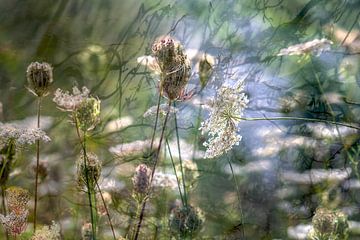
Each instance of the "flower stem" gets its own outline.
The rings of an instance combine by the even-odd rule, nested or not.
[[[332,121],[321,119],[312,118],[298,117],[258,117],[252,118],[240,117],[237,119],[248,121],[255,121],[274,120],[298,120],[303,121],[318,122],[336,125],[344,126],[346,127],[355,129],[360,130],[360,127],[358,126],[353,125],[341,122]]]
[[[178,127],[177,120],[176,112],[174,112],[175,126],[176,135],[177,143],[178,153],[179,155],[180,169],[182,177],[183,191],[185,205],[186,207],[188,203],[187,198],[186,190],[185,179],[185,175],[184,173],[182,160],[181,156],[180,143]],[[176,110],[176,104],[174,101],[174,107]]]
[[[96,180],[96,184],[102,200],[104,206],[108,219],[110,225],[114,240],[116,240],[116,237],[113,225],[111,219],[111,217],[108,210],[106,203],[101,190],[99,185],[97,181]]]
[[[96,202],[94,186],[90,186],[90,183],[88,173],[87,162],[88,162],[86,150],[86,132],[83,133],[83,140],[81,137],[78,121],[76,117],[74,117],[76,128],[77,134],[82,147],[84,160],[85,173],[86,181],[86,185],[88,198],[90,210],[90,214],[92,227],[92,240],[96,240]]]
[[[145,209],[148,197],[150,193],[151,189],[151,187],[154,175],[158,161],[160,153],[162,142],[164,135],[165,130],[167,123],[168,118],[170,111],[171,104],[171,100],[169,100],[169,105],[168,110],[166,114],[161,134],[157,151],[155,157],[155,161],[153,166],[151,175],[149,183],[149,188],[145,198],[142,204],[141,210],[138,223],[136,229],[136,231],[134,239],[137,240],[139,236],[140,228],[141,230],[142,222],[144,217]]]
[[[39,169],[40,151],[40,139],[39,139],[37,140],[36,141],[36,159],[35,186],[34,206],[34,211],[33,228],[34,234],[36,230],[37,220],[37,211],[38,193],[38,181]],[[40,128],[40,124],[41,106],[41,97],[38,97],[37,100],[38,100],[37,113],[37,128]]]

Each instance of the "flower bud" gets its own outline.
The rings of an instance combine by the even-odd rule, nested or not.
[[[192,236],[196,234],[200,229],[203,221],[202,220],[198,212],[192,206],[188,205],[189,206],[184,206],[176,207],[172,210],[169,221],[170,229],[173,234],[182,238]]]
[[[153,44],[152,49],[161,71],[160,88],[160,93],[164,95],[171,100],[175,100],[180,96],[189,80],[191,68],[190,63],[180,43],[179,43],[170,37],[166,36],[161,38]]]
[[[49,87],[53,81],[53,77],[52,68],[49,64],[45,62],[41,63],[37,62],[32,62],[28,67],[26,73],[27,80],[28,84],[28,90],[38,97],[46,96],[48,94],[49,88]]]
[[[92,153],[87,153],[86,156],[86,161],[84,161],[84,157],[83,153],[79,159],[78,158],[77,165],[77,173],[78,183],[80,187],[84,187],[85,186],[90,188],[89,191],[95,189],[97,181],[99,180],[101,174],[101,170],[102,166],[100,161],[96,155]]]
[[[79,126],[82,131],[89,131],[95,128],[95,126],[99,123],[100,119],[100,100],[97,99],[93,97],[88,97],[90,98],[85,98],[80,104],[75,113],[76,121],[78,121]]]
[[[139,194],[145,194],[147,191],[149,187],[149,181],[151,170],[144,164],[140,164],[136,169],[135,175],[134,175],[133,179],[134,191]]]

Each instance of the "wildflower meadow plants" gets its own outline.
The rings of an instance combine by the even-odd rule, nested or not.
[[[79,239],[83,240],[200,239],[358,239],[360,225],[358,206],[360,179],[359,159],[360,155],[359,123],[358,38],[357,22],[347,23],[354,17],[351,12],[343,22],[341,10],[357,4],[355,0],[336,4],[337,11],[329,11],[335,4],[324,1],[309,1],[306,5],[298,0],[290,7],[286,2],[252,1],[179,1],[175,3],[146,1],[134,3],[110,1],[89,5],[90,0],[80,4],[73,1],[61,1],[54,11],[39,13],[42,3],[27,9],[38,14],[23,14],[41,21],[51,15],[51,21],[43,27],[29,28],[35,37],[29,40],[29,46],[38,43],[26,59],[18,56],[29,51],[16,51],[15,58],[6,51],[23,44],[6,40],[0,48],[0,89],[5,86],[0,98],[0,184],[1,190],[0,239],[41,240]],[[121,19],[121,29],[117,9],[128,8],[130,17],[138,6],[134,19]],[[12,10],[19,1],[0,5]],[[26,35],[27,29],[20,29],[14,36]],[[322,14],[313,14],[323,3]],[[335,20],[328,23],[325,18],[330,16]],[[15,66],[19,77],[10,66]],[[74,24],[66,23],[74,18]],[[1,29],[6,32],[8,24]],[[1,41],[6,34],[0,34]]]

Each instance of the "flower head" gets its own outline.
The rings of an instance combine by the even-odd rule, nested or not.
[[[133,181],[134,189],[135,192],[141,194],[145,194],[147,191],[149,187],[150,183],[150,176],[151,170],[144,164],[140,164],[136,169],[135,175],[134,176],[132,180]]]
[[[317,39],[303,43],[290,46],[287,48],[281,49],[277,56],[282,56],[287,55],[291,56],[292,55],[302,55],[311,53],[320,54],[321,52],[329,50],[331,44],[332,46],[333,42],[324,38],[322,39]]]
[[[187,206],[175,207],[172,211],[170,216],[169,223],[171,231],[174,235],[179,236],[183,238],[195,235],[200,229],[203,221],[202,220],[197,210],[191,206],[189,205]]]
[[[48,143],[51,139],[47,136],[45,132],[38,128],[25,128],[15,124],[4,124],[0,122],[0,143],[3,144],[7,144],[10,142],[14,142],[16,146],[17,145],[29,145],[33,144],[38,140],[42,140]]]
[[[7,200],[8,204],[8,208],[10,212],[17,212],[15,213],[21,212],[25,209],[30,199],[30,195],[28,191],[22,188],[13,186],[6,189]]]
[[[165,94],[165,96],[171,100],[175,100],[180,96],[189,80],[191,68],[190,63],[180,43],[170,37],[166,36],[167,37],[162,37],[153,44],[152,49],[153,53],[155,57],[161,72],[160,87],[161,94]]]
[[[31,240],[59,240],[60,238],[60,226],[54,222],[53,221],[51,226],[44,226],[40,229],[37,229],[35,233],[32,237]]]
[[[201,123],[200,129],[203,134],[207,132],[210,137],[204,144],[207,149],[205,154],[205,158],[212,158],[223,154],[230,150],[233,146],[238,144],[242,137],[237,132],[237,126],[240,121],[243,114],[243,111],[248,102],[247,96],[243,92],[243,82],[239,81],[234,87],[223,85],[217,92],[216,98],[212,101],[210,115],[208,119]]]
[[[14,236],[21,234],[25,230],[27,226],[28,210],[26,209],[18,213],[12,212],[5,216],[1,214],[0,215],[0,220],[3,226],[7,232]]]
[[[81,91],[75,86],[72,90],[72,94],[71,94],[67,91],[62,91],[61,89],[57,89],[54,95],[53,101],[57,104],[60,109],[64,111],[75,111],[82,102],[85,99],[89,97],[90,91],[85,87],[82,88]]]
[[[77,173],[78,183],[80,187],[87,186],[88,186],[92,189],[95,188],[96,184],[100,178],[102,166],[101,167],[101,162],[98,158],[96,154],[92,153],[87,153],[86,156],[86,161],[84,161],[84,154],[81,154],[81,157],[78,159],[77,164]]]
[[[84,131],[88,131],[94,129],[97,124],[99,123],[100,119],[100,100],[97,99],[92,97],[91,97],[84,99],[79,105],[76,111],[75,112],[75,117],[78,122],[80,129]]]
[[[27,80],[28,84],[28,90],[38,97],[46,96],[48,94],[49,88],[53,81],[53,77],[52,68],[49,64],[45,62],[41,63],[37,62],[32,62],[28,67],[26,73]]]

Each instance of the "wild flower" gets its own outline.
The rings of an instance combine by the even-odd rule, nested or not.
[[[180,43],[170,37],[166,36],[162,37],[154,43],[152,47],[152,51],[154,55],[159,66],[161,72],[160,81],[160,93],[164,95],[171,100],[174,100],[180,97],[186,85],[189,80],[191,68],[190,63]]]
[[[30,195],[28,191],[19,187],[10,187],[6,190],[7,198],[7,203],[9,211],[9,214],[5,216],[0,213],[0,220],[7,232],[14,236],[21,234],[25,230],[27,226],[27,220],[28,214],[27,205],[30,198]]]
[[[92,240],[94,239],[92,229],[92,224],[90,223],[84,223],[82,226],[81,230],[82,240]]]
[[[16,146],[33,145],[36,141],[37,140],[41,140],[45,142],[49,142],[51,140],[50,137],[48,137],[44,131],[38,128],[27,128],[14,124],[5,124],[0,122],[0,144],[8,144],[9,142],[13,142]]]
[[[333,43],[333,42],[327,39],[323,38],[324,39],[317,39],[303,43],[290,46],[286,48],[280,50],[280,51],[277,55],[277,56],[281,56],[290,55],[288,56],[295,55],[302,55],[306,54],[313,53],[317,55],[324,51],[326,51],[330,50],[330,45],[334,44]]]
[[[109,151],[117,157],[121,159],[130,156],[132,156],[145,153],[146,151],[150,149],[151,141],[149,140],[139,140],[128,143],[119,144],[115,146],[109,148]],[[158,140],[153,141],[157,143]]]
[[[135,174],[132,179],[134,188],[134,192],[140,194],[146,194],[147,191],[150,185],[150,178],[151,170],[144,164],[140,164],[137,168],[136,167]]]
[[[60,226],[53,221],[51,226],[44,226],[40,229],[36,230],[35,234],[32,236],[31,240],[57,240],[61,239],[60,232]]]
[[[324,208],[318,208],[312,220],[313,228],[309,233],[308,237],[312,240],[324,239],[340,240],[344,240],[348,239],[348,233],[349,225],[345,214],[337,210],[331,210]]]
[[[212,101],[210,105],[211,108],[209,118],[203,122],[202,121],[200,129],[204,135],[207,132],[210,137],[204,144],[207,149],[205,154],[205,158],[211,158],[222,155],[230,150],[233,146],[238,144],[242,137],[237,132],[237,126],[239,123],[243,114],[244,109],[248,102],[247,96],[243,92],[243,81],[238,81],[233,87],[224,85],[218,89],[216,97]]]
[[[100,177],[101,173],[101,162],[95,153],[86,153],[86,163],[84,160],[84,154],[81,154],[81,155],[77,162],[77,176],[79,187],[89,186],[92,190],[96,187],[96,183],[97,183]]]
[[[49,64],[45,62],[41,63],[37,62],[32,62],[28,67],[26,73],[27,80],[28,84],[28,90],[35,95],[39,97],[45,96],[48,94],[49,88],[53,81],[53,77],[52,68]]]
[[[153,178],[153,183],[152,185],[156,187],[167,188],[174,190],[178,189],[178,184],[176,178],[177,177],[173,174],[156,171]]]
[[[75,85],[72,90],[72,94],[71,95],[68,91],[64,91],[60,89],[57,89],[54,95],[53,101],[57,104],[60,109],[64,111],[71,111],[69,112],[75,111],[78,107],[83,101],[85,99],[89,97],[90,92],[86,87],[82,87],[81,92]]]
[[[196,209],[189,205],[185,206],[178,206],[174,208],[171,212],[170,218],[169,221],[169,226],[171,231],[173,235],[178,236],[182,239],[183,238],[190,237],[196,234],[200,229],[203,222],[198,211]]]

